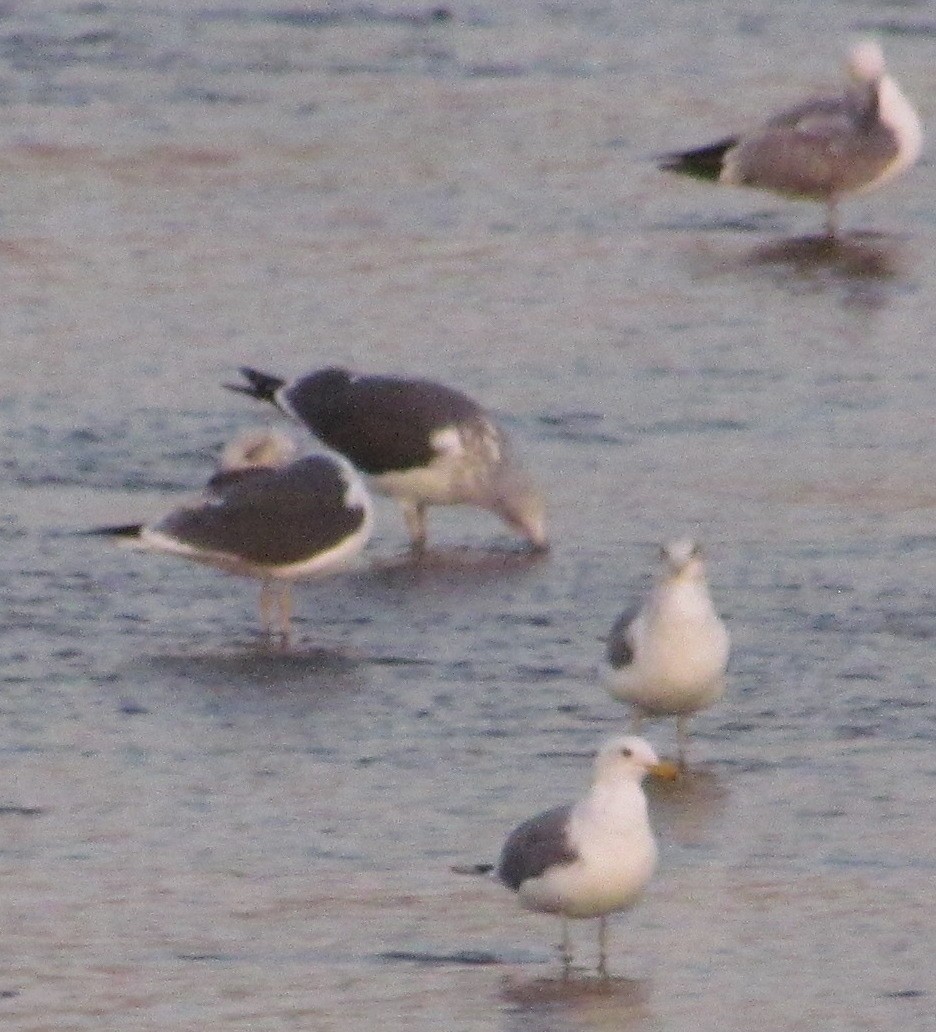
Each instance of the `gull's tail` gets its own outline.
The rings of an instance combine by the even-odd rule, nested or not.
[[[285,381],[280,378],[246,367],[241,367],[239,371],[248,383],[244,384],[223,384],[224,387],[235,392],[242,393],[256,399],[276,404],[276,392],[283,386]]]

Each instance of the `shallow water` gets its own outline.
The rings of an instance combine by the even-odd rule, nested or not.
[[[933,29],[925,6],[789,3],[753,13],[747,4],[452,3],[448,19],[416,4],[198,6],[170,3],[4,5],[0,10],[0,245],[3,477],[0,791],[0,1012],[8,1029],[424,1029],[929,1030],[934,1006],[934,530],[932,325],[936,212],[932,164],[843,209],[848,238],[831,248],[816,239],[823,213],[810,206],[661,177],[648,156],[725,132],[836,78],[848,36],[878,28],[895,75],[934,125]],[[370,553],[351,575],[297,589],[297,647],[283,655],[256,638],[256,587],[202,568],[115,550],[74,530],[157,515],[203,483],[219,445],[241,427],[276,418],[221,388],[243,363],[291,375],[328,362],[428,376],[465,388],[500,413],[549,491],[555,550],[544,560],[523,556],[491,517],[453,510],[432,514],[433,562],[411,565],[399,511],[383,500]],[[643,905],[615,920],[611,981],[593,979],[594,929],[574,928],[582,971],[559,979],[554,921],[522,913],[494,882],[451,870],[491,859],[518,820],[581,790],[595,744],[628,720],[596,682],[603,634],[653,571],[658,543],[688,530],[707,543],[714,591],[734,637],[729,695],[695,722],[692,775],[651,797],[662,866]],[[664,753],[673,749],[673,728],[662,722],[647,732]]]

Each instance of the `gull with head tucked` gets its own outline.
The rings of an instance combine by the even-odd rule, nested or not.
[[[326,576],[349,562],[362,550],[370,535],[373,521],[371,500],[359,475],[344,458],[327,452],[294,459],[295,445],[286,435],[266,430],[251,430],[240,435],[224,448],[218,468],[201,496],[179,507],[152,525],[136,524],[100,528],[90,533],[110,536],[137,550],[174,555],[261,580],[260,609],[264,632],[287,643],[291,617],[291,581]]]
[[[613,625],[607,642],[604,681],[611,695],[632,705],[634,712],[634,730],[638,732],[643,718],[676,715],[680,763],[685,763],[688,719],[693,713],[712,704],[723,694],[729,651],[729,635],[714,606],[708,588],[701,548],[689,538],[670,542],[660,550],[665,571],[645,601],[626,610]]]
[[[915,163],[922,147],[922,128],[918,115],[893,78],[887,73],[881,47],[868,39],[853,46],[847,64],[849,87],[839,96],[812,98],[771,118],[759,128],[695,149],[665,155],[660,168],[723,184],[755,187],[790,197],[821,202],[827,206],[827,234],[833,238],[837,228],[837,204],[843,196],[870,190],[897,176]]]
[[[640,899],[657,865],[657,848],[649,821],[646,798],[641,783],[646,774],[672,779],[677,775],[675,766],[660,761],[650,744],[636,736],[619,736],[606,743],[597,754],[590,791],[576,803],[551,809],[522,823],[507,837],[497,867],[498,878],[517,894],[522,907],[533,911],[558,915],[562,920],[562,960],[565,974],[573,963],[567,919],[599,918],[599,974],[607,975],[607,915],[631,908]]]

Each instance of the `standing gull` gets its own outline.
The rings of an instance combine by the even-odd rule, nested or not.
[[[535,551],[548,548],[543,500],[532,478],[513,458],[505,432],[477,403],[456,390],[425,380],[372,375],[358,375],[341,368],[325,368],[289,382],[248,368],[240,369],[247,383],[228,388],[271,403],[304,425],[315,436],[373,478],[375,490],[400,500],[414,551],[424,550],[427,538],[427,508],[431,505],[471,504],[492,512],[528,540]]]
[[[648,742],[636,736],[615,737],[601,748],[595,761],[592,784],[587,795],[576,803],[551,809],[519,825],[506,840],[496,870],[501,881],[517,893],[522,906],[533,911],[559,915],[562,920],[562,962],[567,973],[572,962],[567,918],[599,918],[599,974],[607,974],[607,914],[631,908],[640,898],[657,864],[657,849],[648,818],[646,798],[640,783],[647,773],[666,778],[676,777],[676,767],[660,761]]]
[[[153,525],[137,524],[97,529],[91,533],[110,535],[139,550],[179,556],[261,580],[260,617],[266,634],[288,641],[291,617],[291,581],[328,575],[357,555],[368,541],[372,526],[372,504],[361,478],[345,459],[333,454],[320,454],[294,459],[294,443],[284,435],[264,430],[245,432],[224,449],[217,473],[209,480],[203,496],[178,508]]]
[[[922,128],[917,114],[892,77],[887,74],[881,47],[874,41],[863,41],[852,48],[846,67],[851,83],[841,96],[814,98],[773,117],[758,129],[696,149],[664,156],[660,168],[707,180],[768,190],[790,197],[824,202],[827,207],[827,234],[835,236],[838,199],[845,195],[870,190],[903,172],[917,160],[922,146]]]
[[[605,682],[609,692],[618,699],[631,703],[634,709],[634,731],[639,731],[643,717],[676,715],[679,763],[685,763],[688,716],[716,701],[724,692],[730,638],[709,594],[701,548],[690,539],[680,539],[666,545],[660,550],[665,572],[642,606],[634,606],[625,611],[613,625],[607,644]]]

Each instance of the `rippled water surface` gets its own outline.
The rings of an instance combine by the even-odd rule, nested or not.
[[[934,1013],[936,515],[933,333],[936,184],[929,159],[889,187],[843,207],[847,237],[834,247],[815,238],[824,214],[812,206],[666,178],[651,155],[714,138],[839,77],[841,58],[854,33],[878,32],[897,79],[934,126],[936,20],[926,3],[449,3],[72,3],[0,4],[0,263],[3,467],[0,787],[0,1015],[9,1030],[191,1029],[734,1030],[928,1030]],[[156,516],[203,483],[219,446],[241,427],[277,418],[221,388],[243,362],[290,376],[329,362],[430,377],[464,388],[500,414],[550,493],[553,553],[530,560],[488,515],[450,510],[432,515],[433,561],[412,565],[399,511],[384,500],[368,557],[349,575],[298,588],[296,648],[272,653],[256,637],[256,587],[199,566],[125,553],[75,530]],[[696,721],[691,775],[650,799],[662,866],[643,904],[614,920],[613,979],[595,980],[593,928],[575,926],[582,972],[559,979],[555,921],[520,912],[501,886],[451,869],[493,859],[514,823],[581,790],[596,743],[628,719],[596,681],[602,636],[652,572],[660,540],[688,531],[707,543],[714,591],[735,641],[728,696]],[[663,723],[648,730],[663,753],[673,751],[673,728]]]

